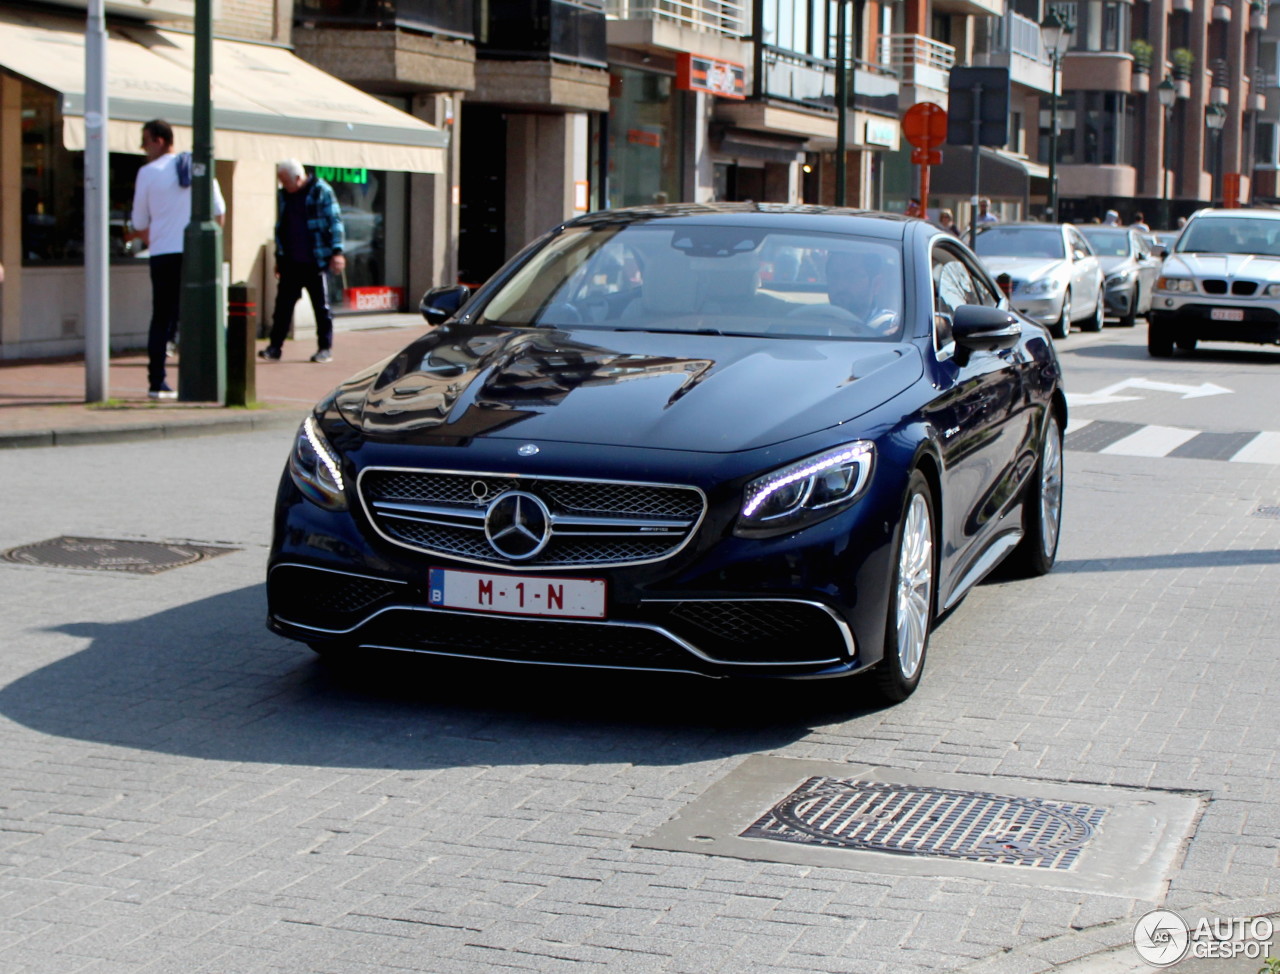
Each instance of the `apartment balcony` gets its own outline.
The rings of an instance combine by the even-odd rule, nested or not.
[[[293,40],[296,52],[307,61],[348,83],[373,91],[424,90],[471,91],[475,84],[474,12],[472,0],[295,0]]]
[[[749,38],[752,28],[750,5],[739,0],[604,0],[608,19],[607,36],[610,45],[657,53],[682,52],[719,58],[746,64],[752,59]]]
[[[1049,57],[1044,49],[1037,21],[1010,11],[1001,17],[989,17],[977,23],[972,64],[976,66],[1005,67],[1009,69],[1011,82],[1045,93],[1051,93],[1053,84],[1053,73]]]
[[[769,46],[762,45],[762,76],[756,79],[756,95],[791,102],[807,108],[835,112],[835,62]],[[850,99],[849,107],[897,118],[900,83],[897,73],[884,65],[858,60],[849,76]]]
[[[586,67],[603,68],[607,66],[606,43],[606,19],[602,0],[487,0],[477,7],[475,32],[477,53],[481,59],[518,60],[551,60],[573,63]]]
[[[308,28],[391,29],[397,28],[435,35],[469,40],[473,39],[473,0],[296,0],[293,7],[295,21]]]
[[[956,48],[925,36],[913,34],[895,34],[880,37],[879,61],[889,65],[901,77],[900,107],[905,108],[922,101],[934,102],[944,108],[948,107],[949,74],[956,61]]]

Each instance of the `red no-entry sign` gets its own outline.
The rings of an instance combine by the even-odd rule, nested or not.
[[[936,149],[945,143],[947,134],[947,112],[935,103],[921,102],[912,106],[903,113],[901,121],[903,134],[908,143],[919,149],[928,150]]]

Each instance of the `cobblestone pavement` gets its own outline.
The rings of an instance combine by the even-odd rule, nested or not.
[[[272,498],[292,431],[268,430],[225,436],[0,454],[0,549],[62,535],[230,543],[239,552],[148,578],[0,564],[0,966],[7,974],[227,974],[539,971],[702,972],[1035,972],[1074,962],[1073,970],[1132,970],[1132,955],[1114,951],[1153,902],[1005,882],[994,866],[991,880],[881,875],[634,848],[751,753],[908,769],[1186,791],[1208,799],[1163,902],[1184,912],[1259,913],[1280,907],[1280,794],[1275,727],[1280,678],[1280,520],[1256,513],[1280,502],[1280,468],[1265,464],[1068,452],[1067,522],[1058,570],[1036,581],[993,580],[981,586],[938,628],[921,691],[896,708],[869,708],[852,685],[713,682],[396,661],[333,669],[264,630],[263,572]]]

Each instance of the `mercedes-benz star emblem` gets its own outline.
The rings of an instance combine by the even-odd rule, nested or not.
[[[540,448],[536,445],[531,443],[522,445],[517,450],[518,455],[523,457],[536,455],[540,452]]]
[[[485,520],[485,535],[494,551],[511,560],[526,560],[535,556],[544,548],[551,536],[551,515],[545,504],[537,496],[519,491],[508,491],[495,498],[487,508]]]

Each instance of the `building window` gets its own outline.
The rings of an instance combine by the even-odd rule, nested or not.
[[[23,83],[21,105],[21,208],[23,263],[29,265],[82,265],[84,256],[84,153],[67,150],[62,143],[62,117],[58,110],[58,95]],[[142,155],[110,153],[108,163],[109,253],[113,259],[130,260],[136,252],[124,242],[125,230],[131,213],[133,189],[137,171],[145,161]]]
[[[1058,163],[1081,165],[1132,165],[1132,147],[1134,128],[1133,102],[1124,93],[1089,91],[1064,92],[1059,104]],[[1040,158],[1047,158],[1049,141],[1050,101],[1046,96],[1041,103]]]
[[[1276,123],[1259,121],[1257,125],[1256,134],[1255,155],[1256,165],[1260,167],[1275,168],[1278,161],[1276,155]]]
[[[1080,52],[1128,52],[1131,34],[1131,4],[1125,0],[1081,0],[1074,2],[1056,2],[1049,4],[1066,23],[1073,27],[1070,50]]]

